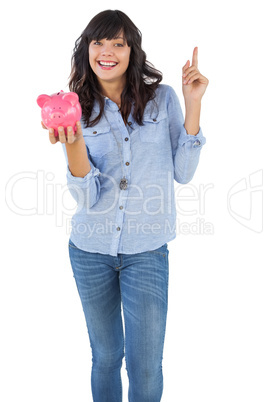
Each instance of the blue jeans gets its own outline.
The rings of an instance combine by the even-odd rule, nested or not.
[[[85,316],[92,352],[92,362],[91,385],[94,402],[122,402],[121,368],[124,355],[126,359],[126,365],[129,381],[129,389],[128,394],[130,402],[160,402],[163,388],[162,362],[167,313],[168,287],[168,249],[166,244],[155,250],[134,254],[119,254],[115,257],[107,254],[93,253],[80,250],[69,239],[69,252],[72,269]],[[124,326],[122,321],[121,304],[123,308]]]

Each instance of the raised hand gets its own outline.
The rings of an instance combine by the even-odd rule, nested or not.
[[[198,47],[195,47],[193,51],[192,61],[192,65],[190,67],[190,62],[188,59],[182,70],[182,89],[184,98],[187,103],[192,100],[196,101],[200,101],[206,90],[209,80],[199,72],[198,67]]]

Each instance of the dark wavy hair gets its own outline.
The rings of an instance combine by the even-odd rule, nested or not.
[[[142,39],[142,34],[126,14],[118,10],[106,10],[96,15],[89,23],[81,35],[76,41],[72,57],[72,67],[69,79],[69,86],[70,90],[78,94],[86,127],[93,126],[98,123],[104,110],[104,100],[98,80],[89,63],[89,45],[92,40],[97,41],[103,39],[112,40],[122,31],[129,47],[131,48],[129,65],[126,72],[126,85],[121,95],[121,112],[124,122],[126,123],[134,103],[133,117],[139,125],[143,125],[143,116],[145,107],[148,101],[154,99],[156,90],[162,80],[162,73],[154,68],[154,66],[146,60],[146,54],[142,49],[141,45]],[[99,102],[100,112],[94,120],[90,121],[93,107],[95,101]]]

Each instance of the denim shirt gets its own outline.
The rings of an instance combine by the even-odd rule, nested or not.
[[[83,134],[91,167],[91,171],[84,177],[74,177],[69,170],[65,144],[63,147],[67,163],[67,184],[70,192],[77,203],[77,209],[72,219],[71,241],[81,250],[116,256],[120,253],[133,254],[155,249],[170,241],[176,237],[176,210],[174,190],[174,179],[179,183],[188,183],[192,178],[198,165],[201,148],[206,142],[201,129],[196,136],[188,135],[184,127],[184,119],[179,100],[175,92],[170,86],[160,85],[156,92],[155,99],[147,103],[144,113],[143,125],[139,126],[130,114],[127,125],[125,124],[116,104],[105,97],[105,107],[101,120],[93,127],[86,128],[81,119]],[[95,103],[91,118],[97,117],[100,107]],[[127,180],[127,189],[121,189],[119,185],[124,176]]]

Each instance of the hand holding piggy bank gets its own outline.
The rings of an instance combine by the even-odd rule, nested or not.
[[[66,93],[61,90],[60,92],[52,94],[51,96],[43,94],[37,97],[37,103],[41,108],[41,115],[42,121],[45,127],[54,129],[55,136],[58,136],[58,127],[64,127],[66,135],[66,130],[68,126],[72,126],[75,133],[77,129],[75,123],[81,119],[82,112],[81,107],[77,93],[71,92]]]

